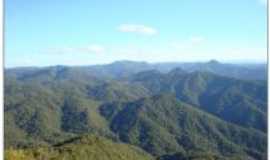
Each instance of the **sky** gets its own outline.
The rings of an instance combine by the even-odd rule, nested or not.
[[[5,51],[5,67],[32,66],[69,65],[86,65],[110,63],[117,60],[128,60],[154,62],[176,62],[207,61],[211,59],[227,62],[265,62],[267,55],[267,47],[266,43],[267,33],[267,7],[266,0],[224,0],[222,1],[214,0],[133,0],[47,0],[43,1],[39,0],[5,0]]]

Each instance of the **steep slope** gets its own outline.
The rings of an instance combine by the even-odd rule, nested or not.
[[[33,160],[37,159],[56,160],[64,160],[62,159],[69,160],[128,160],[126,159],[133,160],[153,160],[153,157],[140,149],[136,147],[126,144],[120,143],[116,143],[104,138],[91,135],[75,138],[52,147],[44,148],[37,148],[21,150],[14,150],[10,149],[5,152],[5,160]]]
[[[245,81],[216,75],[206,72],[197,72],[187,73],[181,69],[175,69],[166,74],[155,71],[149,71],[138,73],[132,77],[130,81],[142,84],[143,86],[151,91],[153,95],[166,92],[175,94],[181,101],[191,104],[200,108],[203,110],[213,114],[229,122],[235,123],[247,127],[252,127],[266,132],[267,123],[266,125],[267,95],[266,82],[256,81]]]
[[[71,136],[75,133],[98,131],[106,132],[107,134],[105,120],[98,114],[96,110],[99,105],[99,102],[87,98],[80,89],[71,87],[69,88],[60,86],[56,89],[49,88],[37,83],[24,83],[17,81],[8,81],[5,85],[5,129],[5,146],[23,146],[34,145],[41,142],[52,143],[65,139]],[[85,121],[75,121],[79,118]],[[84,127],[84,122],[87,123]],[[69,114],[73,116],[66,116]],[[72,122],[76,123],[71,124]]]
[[[101,104],[116,101],[129,101],[144,97],[148,95],[148,90],[140,85],[135,85],[124,82],[120,82],[106,79],[98,79],[79,70],[65,67],[57,66],[58,67],[44,68],[24,71],[15,74],[10,73],[5,76],[5,104],[4,108],[5,114],[5,142],[6,146],[21,146],[42,145],[38,143],[47,143],[51,144],[81,133],[97,133],[111,137],[113,137],[105,119],[98,114],[98,109]]]
[[[105,102],[122,101],[128,101],[138,99],[144,97],[149,96],[149,91],[141,85],[137,84],[131,84],[127,82],[109,81],[111,82],[106,82],[103,84],[96,87],[90,88],[88,88],[88,96],[96,100]]]
[[[119,106],[108,105],[101,108],[101,114],[105,116],[111,123],[110,125],[113,132],[117,134],[122,141],[136,145],[141,147],[154,155],[159,156],[166,154],[180,152],[184,154],[195,151],[210,152],[227,157],[234,156],[234,155],[253,156],[259,159],[263,159],[263,157],[266,152],[266,135],[262,133],[251,129],[249,130],[225,122],[186,104],[178,102],[172,95],[161,95],[143,99],[134,102],[118,104]],[[109,110],[112,112],[103,112]],[[115,109],[118,111],[113,111]]]
[[[121,74],[120,79],[104,76],[97,76],[90,71],[88,67],[71,67],[57,66],[45,68],[34,68],[7,70],[5,76],[5,104],[4,108],[5,116],[5,147],[21,148],[39,146],[45,147],[83,134],[93,133],[116,140],[120,140],[140,147],[159,158],[178,158],[182,155],[187,159],[192,159],[192,155],[199,154],[197,158],[207,158],[212,159],[217,156],[221,158],[252,159],[265,159],[266,147],[266,93],[266,83],[262,81],[245,81],[204,72],[187,72],[183,69],[177,68],[168,73],[163,73],[153,70],[133,74],[140,70]],[[157,94],[165,94],[160,96]],[[166,94],[174,94],[169,96]]]

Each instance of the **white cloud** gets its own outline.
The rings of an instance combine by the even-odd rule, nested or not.
[[[143,25],[131,24],[123,24],[119,26],[118,29],[119,31],[124,32],[129,32],[141,34],[146,35],[153,35],[157,34],[157,30],[154,28],[147,26]]]

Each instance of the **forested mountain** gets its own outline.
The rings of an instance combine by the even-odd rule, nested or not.
[[[248,127],[252,127],[260,130],[265,131],[267,126],[266,122],[267,114],[266,116],[267,104],[267,87],[265,82],[246,81],[220,76],[206,72],[200,72],[196,71],[191,73],[187,73],[179,68],[177,68],[166,74],[159,73],[155,71],[148,71],[139,73],[130,78],[135,82],[141,84],[155,94],[159,93],[170,92],[175,94],[177,98],[187,103],[194,105],[227,121]]]
[[[266,159],[267,125],[267,83],[264,75],[266,70],[261,66],[243,66],[224,64],[214,61],[203,63],[182,64],[178,63],[162,64],[151,64],[140,62],[119,61],[112,64],[96,66],[78,67],[57,66],[38,68],[37,67],[5,69],[5,104],[4,108],[5,116],[5,147],[7,151],[6,155],[16,155],[31,156],[36,152],[42,151],[41,155],[48,156],[52,159],[58,159],[69,154],[80,157],[88,155],[97,156],[95,159],[103,159],[98,156],[101,152],[110,156],[106,159],[126,158],[124,152],[132,152],[135,159],[157,159],[161,160],[190,159],[252,159],[261,160]],[[87,145],[73,140],[86,134],[93,134],[103,137],[95,146]],[[128,144],[142,148],[146,153],[130,146]],[[100,150],[100,143],[105,144],[105,150]],[[117,153],[118,143],[127,143],[122,145]],[[236,72],[229,74],[229,70]],[[82,151],[75,149],[82,147]],[[57,146],[60,142],[64,145]]]
[[[202,152],[210,151],[213,153],[224,155],[232,155],[247,152],[250,150],[255,153],[265,152],[264,147],[266,145],[265,136],[263,133],[251,129],[247,130],[241,127],[229,124],[197,109],[189,105],[177,101],[175,97],[171,95],[158,95],[153,97],[138,100],[134,102],[130,102],[123,104],[105,106],[101,107],[102,113],[109,120],[112,131],[118,135],[122,141],[136,145],[141,147],[150,153],[160,156],[168,153],[181,152],[204,151]],[[253,140],[256,136],[257,141],[255,144]]]

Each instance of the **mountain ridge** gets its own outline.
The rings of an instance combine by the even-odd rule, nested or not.
[[[266,153],[266,101],[266,91],[267,83],[263,80],[241,79],[199,70],[190,72],[178,66],[167,72],[155,69],[142,68],[141,72],[128,71],[132,68],[114,72],[121,77],[106,76],[107,71],[97,69],[95,73],[90,68],[56,66],[58,67],[23,70],[5,70],[5,99],[4,103],[5,121],[5,145],[6,149],[11,147],[19,149],[33,147],[50,147],[61,142],[69,140],[73,137],[85,134],[95,134],[116,141],[128,143],[141,148],[158,158],[192,157],[193,152],[209,158],[216,156],[229,159],[238,155],[244,159],[248,158],[253,159],[264,160]],[[210,150],[214,155],[205,152]],[[100,73],[104,75],[96,75]]]

